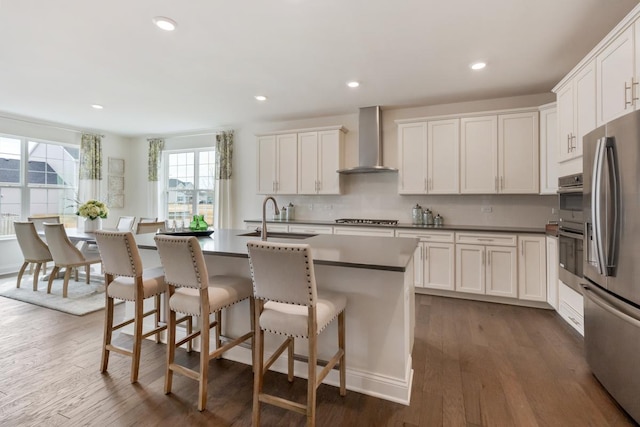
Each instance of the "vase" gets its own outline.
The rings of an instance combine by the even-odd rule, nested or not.
[[[87,233],[91,233],[102,229],[102,218],[99,217],[95,219],[86,218],[84,222],[84,232]]]

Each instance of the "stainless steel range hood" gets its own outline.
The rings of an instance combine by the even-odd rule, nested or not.
[[[359,166],[338,170],[337,172],[343,174],[374,173],[389,172],[397,172],[397,169],[383,166],[382,145],[381,110],[379,106],[360,108],[359,117]]]

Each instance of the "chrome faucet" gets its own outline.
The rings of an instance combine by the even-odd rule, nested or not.
[[[279,215],[279,211],[276,200],[271,196],[266,196],[263,202],[262,209],[262,221],[261,240],[266,242],[267,238],[267,234],[266,215],[266,204],[270,199],[273,203],[275,211],[275,215]]]

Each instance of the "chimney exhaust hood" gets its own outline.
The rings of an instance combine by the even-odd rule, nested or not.
[[[381,115],[381,110],[379,106],[359,108],[359,135],[358,137],[359,165],[355,167],[338,170],[337,172],[341,174],[375,173],[390,172],[397,172],[397,169],[383,166],[382,161],[382,138]]]

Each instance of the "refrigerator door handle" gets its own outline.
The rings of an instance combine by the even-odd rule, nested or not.
[[[603,155],[606,155],[606,159],[608,167],[609,177],[608,181],[609,185],[609,192],[612,196],[611,200],[607,202],[607,218],[613,218],[612,230],[607,229],[608,240],[605,246],[607,251],[606,255],[605,276],[613,276],[615,273],[615,269],[617,262],[617,253],[620,221],[619,220],[620,194],[620,184],[618,179],[619,175],[617,158],[617,154],[615,148],[615,140],[612,138],[607,138],[604,144],[604,151]],[[610,225],[607,221],[607,227]]]
[[[626,313],[618,309],[614,301],[604,295],[600,292],[596,292],[590,285],[583,283],[582,286],[584,291],[584,295],[597,305],[611,314],[624,321],[636,327],[640,328],[640,319],[633,317]]]
[[[606,138],[604,137],[597,140],[592,175],[591,202],[591,214],[593,222],[592,226],[593,234],[595,258],[597,269],[600,275],[604,274],[603,262],[604,254],[604,249],[602,239],[602,224],[601,220],[602,216],[601,196],[602,176],[602,171],[604,164],[603,148]]]

